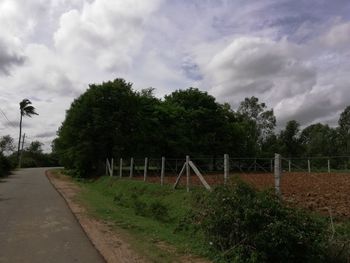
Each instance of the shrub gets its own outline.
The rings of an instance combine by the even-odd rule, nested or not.
[[[323,221],[315,218],[299,210],[288,208],[272,192],[259,192],[243,182],[237,181],[229,185],[216,187],[211,193],[200,196],[195,196],[192,212],[192,223],[196,224],[203,233],[214,254],[219,255],[219,259],[228,262],[319,262],[324,260],[324,250],[326,243],[324,229],[326,229]]]
[[[162,222],[166,222],[170,220],[169,212],[167,207],[159,201],[154,201],[156,202],[151,203],[150,208],[150,215],[155,219]]]
[[[134,198],[133,200],[133,204],[134,210],[136,215],[145,216],[147,216],[148,212],[148,208],[147,203],[146,203],[142,201],[137,198]]]
[[[10,160],[1,153],[0,154],[0,177],[2,177],[8,174],[12,168],[12,164],[11,164]]]

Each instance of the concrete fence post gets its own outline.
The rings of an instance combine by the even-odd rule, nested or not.
[[[190,168],[189,164],[190,158],[187,154],[186,159],[186,184],[187,192],[191,191],[190,190]]]
[[[291,172],[291,160],[289,158],[288,163],[288,171]]]
[[[124,159],[120,158],[119,167],[119,177],[122,178],[123,164],[123,160]]]
[[[229,156],[228,154],[224,154],[224,184],[228,183],[227,182],[227,181],[229,174]]]
[[[111,177],[113,177],[114,167],[114,160],[112,157],[111,162],[110,178]]]
[[[146,181],[148,168],[148,159],[146,156],[144,166],[144,181]]]
[[[281,170],[281,158],[280,154],[275,153],[274,166],[274,173],[275,187],[275,191],[277,195],[279,195],[281,194],[280,190],[280,186]]]
[[[308,160],[308,173],[311,173],[311,163],[309,159]]]
[[[327,161],[328,173],[331,173],[330,162],[329,158]]]
[[[161,184],[163,187],[164,181],[165,167],[165,157],[162,157],[161,160]]]
[[[130,172],[129,176],[130,178],[133,177],[133,171],[134,163],[134,159],[135,158],[131,157],[130,162]]]

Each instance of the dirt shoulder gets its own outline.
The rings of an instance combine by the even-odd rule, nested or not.
[[[96,219],[89,216],[86,209],[82,205],[77,202],[76,198],[81,190],[79,186],[71,181],[69,178],[62,178],[49,171],[46,171],[46,175],[52,184],[65,200],[68,205],[92,243],[108,263],[142,263],[147,261],[144,259],[131,249],[129,244],[119,235],[115,229],[112,230],[108,223]]]

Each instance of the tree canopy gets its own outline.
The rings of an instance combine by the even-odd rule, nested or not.
[[[272,156],[276,151],[290,157],[297,156],[341,154],[348,149],[339,150],[335,145],[340,145],[349,138],[350,122],[350,110],[349,106],[341,115],[339,121],[339,128],[334,128],[321,124],[315,124],[302,129],[299,123],[294,120],[287,122],[286,127],[277,134],[275,130],[276,120],[273,110],[268,108],[266,104],[255,97],[247,98],[242,101],[237,111],[232,110],[228,103],[220,103],[208,93],[192,87],[184,90],[177,90],[161,99],[155,97],[152,88],[136,91],[132,88],[132,84],[122,79],[116,79],[100,84],[93,84],[80,96],[71,105],[53,143],[53,150],[66,168],[74,170],[81,176],[86,176],[103,173],[105,158],[118,157],[156,157],[165,156],[182,158],[188,154],[192,156],[210,156],[215,159],[225,153],[238,157],[245,157]]]

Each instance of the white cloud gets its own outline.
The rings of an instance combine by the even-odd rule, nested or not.
[[[337,115],[350,101],[348,89],[350,85],[350,24],[344,8],[333,4],[314,4],[314,10],[306,9],[304,3],[287,1],[267,0],[252,3],[245,1],[223,1],[112,0],[0,0],[0,106],[6,113],[11,121],[18,122],[18,102],[26,97],[32,100],[40,115],[25,121],[25,130],[29,136],[45,139],[47,149],[72,100],[86,89],[89,83],[98,83],[120,77],[134,83],[136,88],[156,87],[158,97],[177,89],[195,86],[206,89],[222,101],[229,101],[235,108],[244,97],[256,96],[274,108],[280,124],[294,118],[304,124],[319,121],[325,121],[332,124],[336,123]],[[8,131],[16,138],[16,129],[8,126],[0,128],[1,135]]]
[[[85,2],[81,11],[77,10],[72,10],[62,15],[60,19],[60,25],[58,30],[54,36],[56,49],[61,52],[64,56],[72,58],[75,62],[93,64],[100,70],[107,70],[113,72],[126,72],[133,65],[133,57],[139,52],[144,36],[144,27],[148,17],[156,10],[160,2],[159,0],[145,1],[138,0],[126,1],[120,1],[97,0],[91,3]]]

